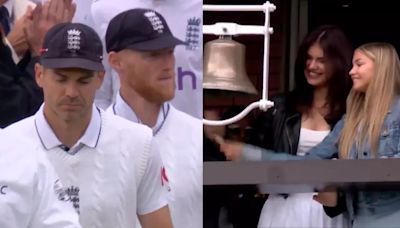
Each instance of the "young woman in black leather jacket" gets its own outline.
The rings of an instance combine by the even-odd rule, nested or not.
[[[352,49],[350,43],[341,29],[335,26],[325,25],[314,30],[305,37],[298,50],[295,65],[295,88],[287,94],[273,98],[274,107],[259,116],[253,127],[254,133],[249,143],[276,151],[285,151],[291,154],[300,155],[322,140],[329,132],[345,112],[346,99],[351,86],[351,81],[348,73],[351,69]],[[321,205],[313,201],[311,192],[304,194],[280,195],[270,195],[263,207],[258,226],[262,227],[344,227],[346,222],[341,217],[332,219],[325,214]]]

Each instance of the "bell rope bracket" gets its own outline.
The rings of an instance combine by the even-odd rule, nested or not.
[[[266,111],[268,108],[273,107],[274,103],[268,100],[260,100],[256,102],[254,102],[252,103],[245,108],[242,112],[235,116],[231,118],[223,120],[211,120],[203,119],[203,124],[213,126],[222,126],[230,124],[238,121],[243,118],[251,111],[256,108],[258,108],[261,110]]]
[[[269,58],[270,36],[273,32],[273,28],[270,27],[270,12],[276,11],[276,6],[268,1],[262,5],[203,5],[203,11],[263,11],[265,14],[265,21],[264,26],[256,25],[241,25],[234,23],[222,22],[211,25],[203,25],[203,34],[213,34],[221,37],[226,36],[234,36],[246,34],[247,35],[264,35],[264,45],[263,68],[263,82],[262,99],[249,105],[239,114],[231,118],[224,120],[211,120],[203,119],[203,124],[214,126],[221,126],[230,124],[238,121],[246,116],[251,110],[258,108],[263,111],[267,111],[268,108],[273,107],[274,103],[268,100]]]
[[[247,25],[241,25],[234,23],[224,23],[220,22],[213,25],[204,25],[203,28],[203,33],[206,34],[222,35],[227,36],[246,35],[244,34],[251,35],[264,35],[265,33],[265,27],[263,26]],[[269,33],[272,34],[273,32],[273,28],[269,28]]]
[[[275,11],[276,7],[275,5],[267,1],[267,2],[262,5],[207,5],[203,5],[203,11],[256,11],[271,12]]]

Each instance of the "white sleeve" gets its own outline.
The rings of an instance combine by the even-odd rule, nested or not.
[[[72,206],[70,202],[65,201],[66,195],[55,171],[50,163],[45,156],[45,154],[38,153],[38,166],[36,178],[36,185],[34,189],[35,192],[33,201],[35,204],[33,208],[35,208],[29,228],[80,228],[78,215]]]
[[[120,10],[121,12],[125,10],[117,8],[116,9],[111,1],[107,0],[108,1],[98,1],[94,2],[91,6],[90,12],[94,22],[93,27],[98,34],[102,41],[104,54],[102,63],[103,63],[106,75],[103,80],[101,87],[96,91],[95,100],[95,104],[99,107],[105,110],[115,101],[115,98],[120,86],[119,83],[119,78],[116,72],[112,70],[111,66],[109,64],[108,59],[108,55],[106,51],[105,37],[108,25],[114,14],[117,15],[116,11]]]
[[[137,201],[137,214],[142,215],[147,214],[155,211],[167,205],[166,192],[162,185],[161,173],[163,168],[163,166],[158,148],[154,146],[153,141],[152,144],[148,162],[144,175],[141,180],[140,185],[138,189]]]
[[[73,3],[74,1],[77,7],[76,8],[76,9],[72,22],[81,23],[82,23],[89,26],[90,27],[94,28],[94,21],[92,17],[91,10],[91,5],[93,4],[93,0],[74,0]]]

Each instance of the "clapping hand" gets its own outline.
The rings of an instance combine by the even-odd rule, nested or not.
[[[42,46],[45,35],[48,31],[52,27],[57,24],[65,22],[71,22],[76,10],[76,4],[71,2],[73,0],[50,0],[42,4],[38,4],[32,12],[31,16],[30,16],[24,31],[27,38],[30,49],[33,56],[37,56],[40,54],[39,51]]]

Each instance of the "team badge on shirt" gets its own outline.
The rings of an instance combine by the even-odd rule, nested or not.
[[[63,201],[69,201],[69,197],[61,183],[59,179],[57,179],[54,184],[54,191],[57,196],[58,200]]]
[[[70,186],[70,187],[66,189],[66,191],[68,195],[70,200],[73,204],[74,207],[78,214],[80,213],[80,206],[79,193],[80,189],[79,188],[74,186]]]
[[[185,40],[187,44],[186,47],[187,50],[196,50],[199,48],[200,38],[200,33],[201,19],[197,17],[191,17],[193,18],[189,18],[187,22],[186,33],[186,40]]]
[[[67,188],[64,188],[60,181],[61,180],[56,180],[54,184],[54,189],[55,193],[60,201],[64,201],[68,202],[68,201],[72,203],[75,209],[78,214],[80,213],[79,208],[79,188],[74,186],[71,186]]]

